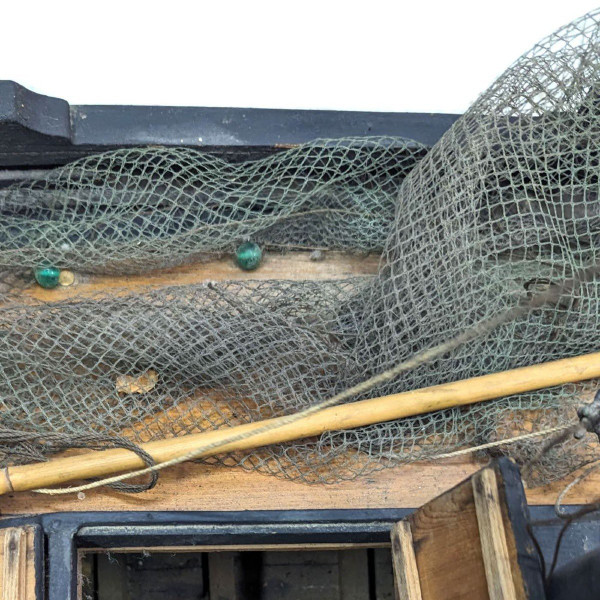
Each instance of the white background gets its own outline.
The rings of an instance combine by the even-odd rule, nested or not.
[[[160,1],[32,2],[3,0],[0,42],[0,79],[12,79],[37,92],[64,98],[73,104],[132,104],[305,108],[388,111],[461,112],[513,61],[548,33],[597,6],[593,0],[511,0],[388,2],[378,0],[312,1]]]

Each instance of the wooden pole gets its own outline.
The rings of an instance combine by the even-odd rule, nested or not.
[[[200,458],[235,451],[248,450],[263,446],[315,436],[329,430],[344,430],[470,404],[543,388],[600,377],[600,352],[560,360],[377,398],[331,407],[302,418],[292,423],[285,423],[282,417],[206,432],[150,442],[140,446],[159,463],[183,456],[205,445],[221,441],[225,444],[196,456]],[[145,467],[143,460],[129,449],[99,450],[79,455],[52,459],[46,462],[5,468],[0,473],[0,495],[14,491],[22,491],[57,485],[84,478],[101,477]],[[229,437],[243,433],[249,434],[268,424],[274,428],[232,443],[227,441]]]

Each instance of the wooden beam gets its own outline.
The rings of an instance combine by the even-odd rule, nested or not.
[[[487,583],[490,600],[516,600],[516,592],[511,573],[511,564],[506,537],[496,475],[494,469],[486,468],[476,473],[472,478],[473,493]]]
[[[49,496],[28,492],[5,495],[0,498],[0,510],[3,516],[69,511],[193,511],[288,510],[312,508],[317,509],[350,509],[359,507],[364,509],[413,508],[423,505],[481,468],[482,464],[468,457],[460,459],[448,459],[427,463],[413,463],[375,472],[354,480],[327,485],[308,485],[234,467],[190,463],[170,468],[162,472],[158,484],[153,490],[139,494],[123,494],[110,489],[91,490],[80,496],[75,495]],[[585,504],[596,498],[600,484],[600,473],[593,474],[569,494],[568,501],[574,504]],[[564,485],[564,481],[558,481],[545,487],[527,490],[527,500],[534,505],[552,505]]]
[[[338,551],[338,570],[339,600],[363,600],[369,597],[369,573],[367,551],[356,548],[342,550],[341,547]],[[368,545],[369,549],[375,547],[374,545]],[[305,546],[304,550],[309,549]]]
[[[290,510],[311,508],[318,509],[385,508],[414,507],[419,506],[476,471],[481,466],[474,462],[445,460],[435,463],[416,463],[379,471],[353,480],[327,485],[309,485],[239,468],[192,463],[175,466],[162,472],[157,486],[151,491],[138,494],[123,494],[108,488],[91,490],[80,496],[73,494],[50,496],[27,492],[2,496],[0,500],[0,509],[4,515],[75,511],[116,510],[123,511],[187,511]]]
[[[410,523],[406,521],[400,521],[393,526],[391,532],[392,558],[394,573],[394,580],[396,596],[397,600],[422,600],[421,590],[413,543],[411,528]]]
[[[527,531],[528,512],[524,492],[516,465],[504,458],[494,462],[488,467],[427,503],[409,517],[398,523],[392,534],[392,548],[398,588],[401,600],[437,600],[441,598],[452,598],[457,600],[533,600],[544,597],[541,566]],[[421,596],[416,597],[417,578]],[[416,567],[410,567],[413,557]]]
[[[30,527],[11,527],[0,530],[0,600],[36,600],[36,575],[34,557],[34,530]]]
[[[101,294],[115,294],[134,293],[143,289],[198,284],[208,281],[312,280],[330,280],[373,275],[378,271],[379,255],[358,256],[340,252],[329,251],[323,253],[323,259],[318,261],[311,260],[311,253],[306,251],[296,251],[284,253],[266,252],[263,261],[258,269],[250,272],[242,271],[230,257],[191,264],[169,269],[156,270],[142,275],[124,276],[87,275],[74,273],[74,283],[69,286],[61,286],[50,290],[33,285],[23,290],[21,298],[53,302],[80,297],[84,298]]]
[[[243,598],[240,587],[240,576],[239,553],[232,551],[227,551],[223,552],[212,552],[208,554],[208,563],[209,597],[217,599],[240,600]]]
[[[332,542],[322,543],[307,543],[303,542],[292,544],[266,544],[262,543],[250,544],[209,545],[177,546],[143,546],[143,548],[131,546],[103,547],[98,547],[79,549],[78,554],[80,559],[86,554],[100,554],[108,552],[118,554],[137,554],[143,551],[153,554],[167,553],[172,554],[181,553],[224,552],[241,552],[274,551],[279,552],[302,551],[336,551],[343,554],[347,551],[352,551],[372,549],[386,549],[391,546],[391,542],[336,543]]]

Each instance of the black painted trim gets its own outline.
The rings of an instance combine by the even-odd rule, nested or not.
[[[527,597],[533,599],[541,599],[545,598],[544,582],[540,559],[530,535],[528,525],[530,518],[526,497],[519,470],[516,464],[507,458],[503,457],[497,460],[497,467],[502,477],[504,494],[509,518],[514,536],[517,553],[517,560],[521,573]]]
[[[409,138],[429,146],[433,145],[459,116],[450,114],[362,112],[342,111],[233,108],[130,106],[70,106],[66,101],[34,93],[12,81],[0,81],[0,168],[25,168],[60,165],[80,157],[121,147],[155,145],[183,146],[200,148],[229,155],[239,160],[263,156],[287,146],[306,142],[318,138],[337,138],[345,136],[396,136]]]

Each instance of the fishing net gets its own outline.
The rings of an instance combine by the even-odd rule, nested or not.
[[[6,189],[2,197],[0,262],[13,272],[16,266],[33,268],[45,264],[91,273],[130,274],[197,261],[234,249],[238,241],[250,238],[274,248],[322,248],[362,251],[381,251],[390,229],[400,182],[429,148],[417,142],[393,138],[364,138],[315,141],[260,160],[235,163],[205,152],[183,148],[126,149],[85,158],[48,173],[44,178]]]
[[[599,260],[600,40],[600,12],[594,12],[557,31],[516,62],[480,97],[431,150],[411,140],[372,138],[322,140],[249,162],[231,162],[205,152],[170,148],[126,149],[86,158],[0,192],[0,269],[4,281],[0,323],[0,442],[4,464],[41,460],[64,446],[83,444],[90,431],[138,442],[254,421],[309,407],[422,351],[450,339],[542,290],[549,290]],[[211,459],[309,482],[332,482],[394,464],[419,460],[577,421],[576,409],[596,386],[592,383],[555,388],[345,431],[332,431],[317,438]],[[36,301],[27,292],[32,268],[47,264],[81,273],[128,275],[229,254],[244,240],[259,242],[268,253],[303,248],[383,253],[378,275],[331,281],[232,281],[76,295],[61,301]],[[597,350],[600,315],[600,280],[584,281],[558,302],[538,308],[353,400],[451,381]],[[530,478],[534,484],[560,477],[598,454],[589,436],[550,450]],[[499,448],[522,462],[536,455],[545,440],[537,437]]]

